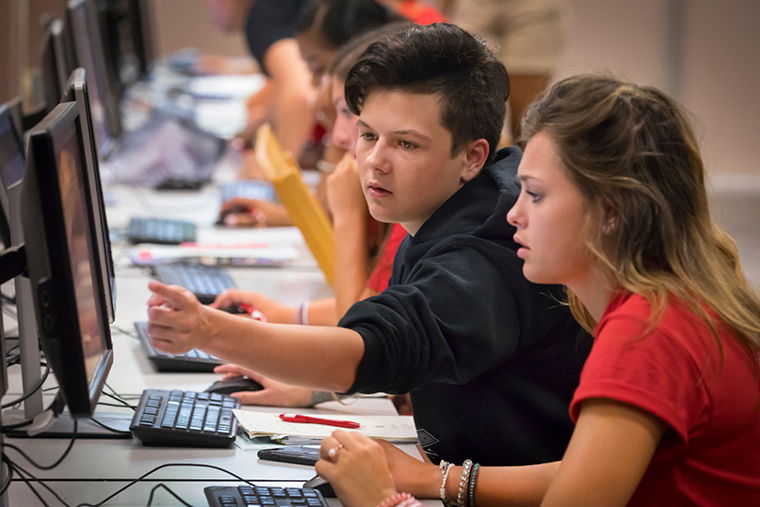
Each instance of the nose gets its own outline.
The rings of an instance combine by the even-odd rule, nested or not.
[[[334,123],[332,137],[332,143],[337,147],[344,150],[352,152],[355,150],[355,146],[351,146],[351,141],[352,137],[350,134],[350,128],[356,129],[356,125],[353,125],[339,112]]]
[[[506,216],[506,219],[509,224],[517,228],[523,227],[524,223],[524,219],[523,214],[521,209],[521,205],[522,197],[523,193],[521,192],[517,200],[513,206],[508,212]]]
[[[365,164],[368,169],[375,171],[388,172],[390,168],[389,160],[387,154],[387,147],[384,141],[381,138],[376,141],[367,154],[365,158]]]

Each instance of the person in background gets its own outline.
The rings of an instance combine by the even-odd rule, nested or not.
[[[310,102],[313,93],[309,71],[300,54],[295,37],[295,22],[298,10],[307,0],[206,0],[214,24],[225,33],[243,31],[250,52],[270,81],[272,89],[267,91],[274,132],[284,149],[298,156],[312,127]]]
[[[483,42],[454,25],[436,24],[428,26],[416,25],[372,43],[351,70],[345,85],[345,100],[358,119],[357,163],[362,187],[372,217],[385,223],[400,223],[409,234],[398,249],[389,287],[377,296],[355,303],[336,327],[275,324],[237,317],[199,303],[189,291],[151,281],[147,328],[154,348],[175,353],[197,348],[282,382],[318,390],[348,393],[411,393],[414,420],[424,451],[433,459],[461,460],[469,456],[483,464],[502,465],[534,464],[560,459],[573,428],[567,411],[585,356],[579,328],[566,308],[557,303],[560,287],[532,284],[523,277],[511,226],[503,219],[519,193],[515,172],[522,152],[514,148],[496,151],[509,93],[507,71]],[[507,430],[493,435],[494,423]]]
[[[336,265],[341,267],[336,272],[334,298],[306,303],[298,307],[286,307],[260,294],[232,289],[219,297],[211,306],[219,308],[235,303],[248,304],[260,309],[270,322],[287,324],[296,323],[312,325],[337,325],[340,319],[354,303],[380,293],[388,286],[396,251],[407,233],[400,224],[380,224],[370,216],[358,172],[355,156],[358,133],[356,123],[359,118],[348,109],[343,90],[349,70],[370,44],[382,36],[396,32],[409,24],[404,22],[394,22],[356,37],[344,46],[332,62],[329,74],[333,105],[337,113],[332,132],[332,141],[335,146],[346,151],[346,155],[327,179],[328,204],[332,213],[337,256]],[[265,388],[259,391],[234,393],[245,404],[285,406],[312,406],[318,403],[337,399],[339,395],[280,383],[236,364],[226,364],[217,367],[214,372],[224,374],[226,378],[245,375],[259,382]],[[382,237],[378,238],[380,247],[375,260],[368,255],[372,234],[369,230],[373,224],[382,228]],[[411,406],[406,397],[393,397],[400,412],[406,414],[411,413]]]
[[[512,92],[509,97],[511,134],[513,140],[520,140],[520,122],[528,105],[545,90],[551,79],[551,75],[561,54],[564,40],[564,17],[562,0],[443,0],[443,11],[453,23],[471,32],[483,36],[495,50],[509,72]]]
[[[710,218],[704,168],[693,130],[680,106],[660,91],[604,77],[580,76],[559,81],[541,101],[530,107],[522,127],[528,144],[517,174],[522,183],[521,195],[506,217],[514,227],[525,276],[533,282],[566,284],[574,317],[596,337],[569,410],[576,426],[562,461],[527,467],[482,468],[467,461],[460,466],[422,464],[391,447],[348,432],[337,432],[323,441],[317,471],[330,482],[344,505],[395,505],[403,499],[395,491],[411,492],[420,497],[454,499],[460,507],[520,504],[545,506],[760,505],[760,301],[742,273],[735,244]],[[494,435],[505,430],[495,423]]]

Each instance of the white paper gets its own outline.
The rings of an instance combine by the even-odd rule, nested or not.
[[[244,410],[236,409],[234,413],[239,422],[251,437],[271,435],[285,435],[305,437],[325,438],[340,427],[328,425],[305,423],[292,423],[281,420],[278,413],[260,412],[248,409]],[[372,438],[381,438],[396,442],[413,442],[417,440],[417,433],[412,416],[363,416],[343,414],[339,415],[325,415],[319,414],[319,418],[338,420],[346,420],[359,423],[361,427],[349,431],[356,431]]]

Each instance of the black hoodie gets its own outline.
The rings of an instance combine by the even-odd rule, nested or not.
[[[524,465],[560,460],[573,432],[568,407],[591,343],[587,335],[582,334],[567,308],[558,302],[564,297],[561,287],[531,284],[522,275],[522,260],[516,256],[517,245],[513,240],[514,228],[507,223],[506,214],[516,200],[520,187],[515,175],[522,153],[514,147],[499,151],[496,161],[447,200],[423,225],[415,236],[406,236],[396,255],[389,287],[379,295],[353,305],[339,325],[359,332],[366,346],[351,392],[411,393],[415,422],[422,446],[435,463],[442,459],[460,464],[468,458],[482,465]]]

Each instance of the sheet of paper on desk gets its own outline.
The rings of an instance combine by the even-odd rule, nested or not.
[[[201,259],[211,259],[223,264],[277,265],[281,265],[298,258],[298,251],[292,246],[280,246],[274,247],[263,245],[250,244],[230,245],[211,245],[195,244],[193,245],[167,246],[163,245],[141,245],[129,249],[128,256],[133,265],[152,265],[182,260]],[[239,259],[240,263],[232,262]]]
[[[246,99],[263,88],[266,83],[266,79],[263,74],[253,74],[251,75],[228,75],[206,76],[196,77],[191,80],[187,88],[189,93],[195,96],[202,97],[236,98]]]
[[[338,428],[330,425],[301,423],[294,423],[282,421],[277,413],[266,413],[247,409],[245,410],[233,410],[238,421],[251,437],[271,435],[289,435],[307,437],[325,438]],[[319,418],[353,421],[362,424],[359,429],[353,430],[373,438],[381,438],[396,442],[415,442],[417,438],[417,433],[412,416],[356,416],[343,414],[339,415],[319,415]]]

